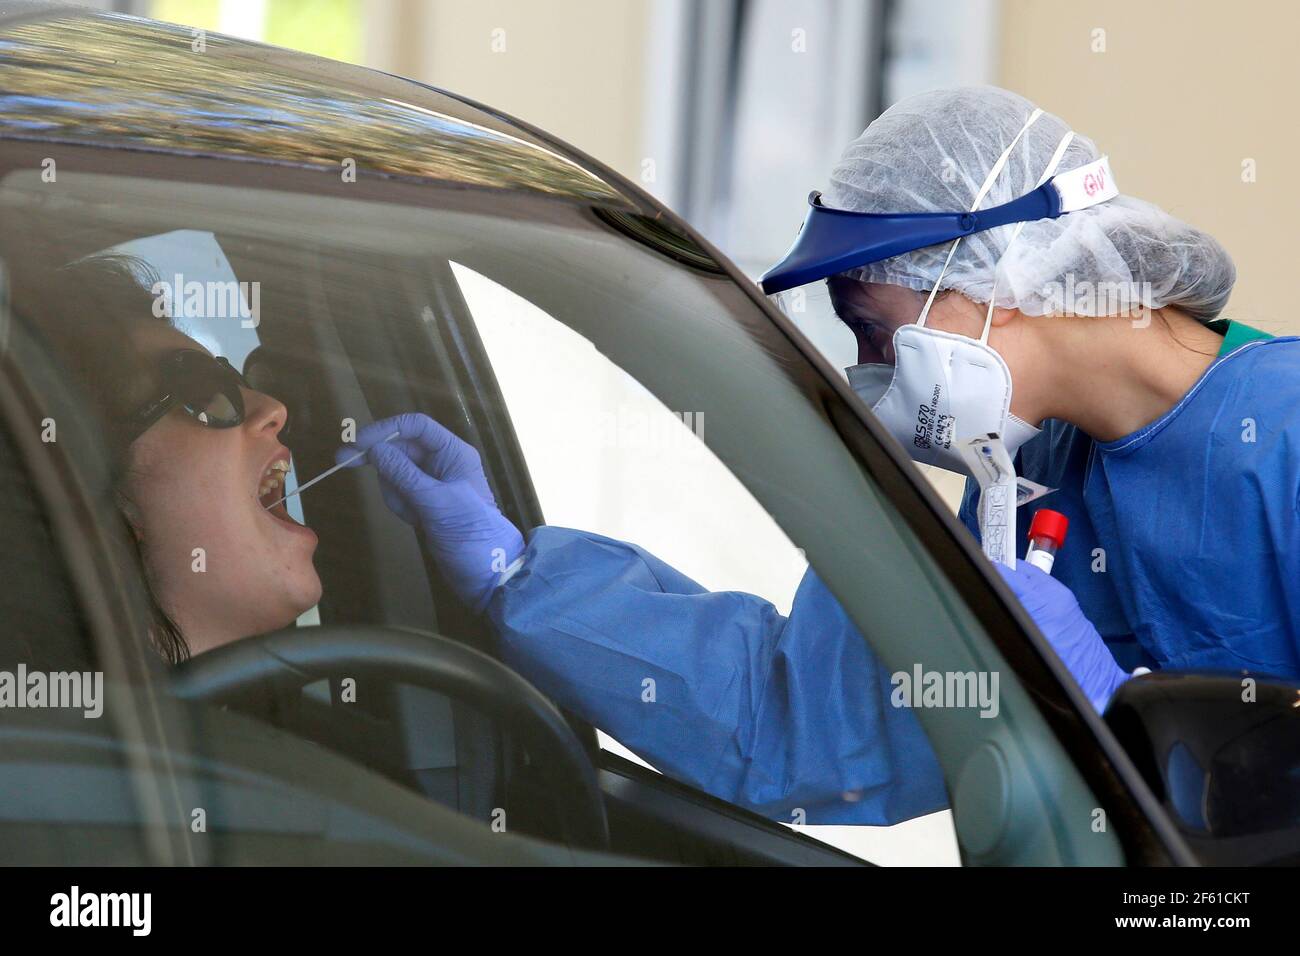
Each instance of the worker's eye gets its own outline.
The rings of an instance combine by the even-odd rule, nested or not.
[[[877,351],[883,351],[884,346],[890,342],[890,336],[887,330],[879,324],[871,320],[857,317],[845,320],[847,325],[851,328],[860,341],[864,341],[872,348]]]

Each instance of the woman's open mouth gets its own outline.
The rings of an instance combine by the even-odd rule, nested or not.
[[[289,457],[278,457],[267,466],[260,477],[257,492],[258,503],[267,514],[295,527],[303,527],[290,516],[284,498],[285,481],[290,467]]]

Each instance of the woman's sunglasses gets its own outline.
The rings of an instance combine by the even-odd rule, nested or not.
[[[244,422],[245,408],[241,388],[252,389],[242,375],[223,357],[214,357],[200,350],[182,349],[171,353],[164,358],[161,365],[162,394],[141,407],[128,421],[134,432],[132,440],[138,437],[173,408],[178,407],[205,427],[221,429],[234,427]]]

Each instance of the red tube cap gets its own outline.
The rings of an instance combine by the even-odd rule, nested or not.
[[[1050,509],[1040,509],[1034,514],[1028,533],[1028,538],[1044,537],[1053,541],[1059,549],[1063,544],[1068,530],[1069,520],[1064,514]]]

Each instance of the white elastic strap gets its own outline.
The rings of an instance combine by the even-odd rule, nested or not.
[[[1026,131],[1044,114],[1042,108],[1036,108],[1005,150],[994,164],[976,195],[969,211],[976,212],[1007,162],[1012,151]],[[941,282],[961,240],[960,236],[953,241],[940,273],[929,294],[916,324],[923,327],[932,304],[941,286]]]
[[[1050,179],[1054,174],[1074,136],[1073,131],[1069,131],[1062,138],[1035,188],[1040,187]],[[991,322],[996,297],[997,269],[995,265],[986,318],[980,339],[981,343],[987,344],[991,328]],[[1003,252],[1004,256],[1026,225],[1026,221],[1020,221],[1016,226]]]

